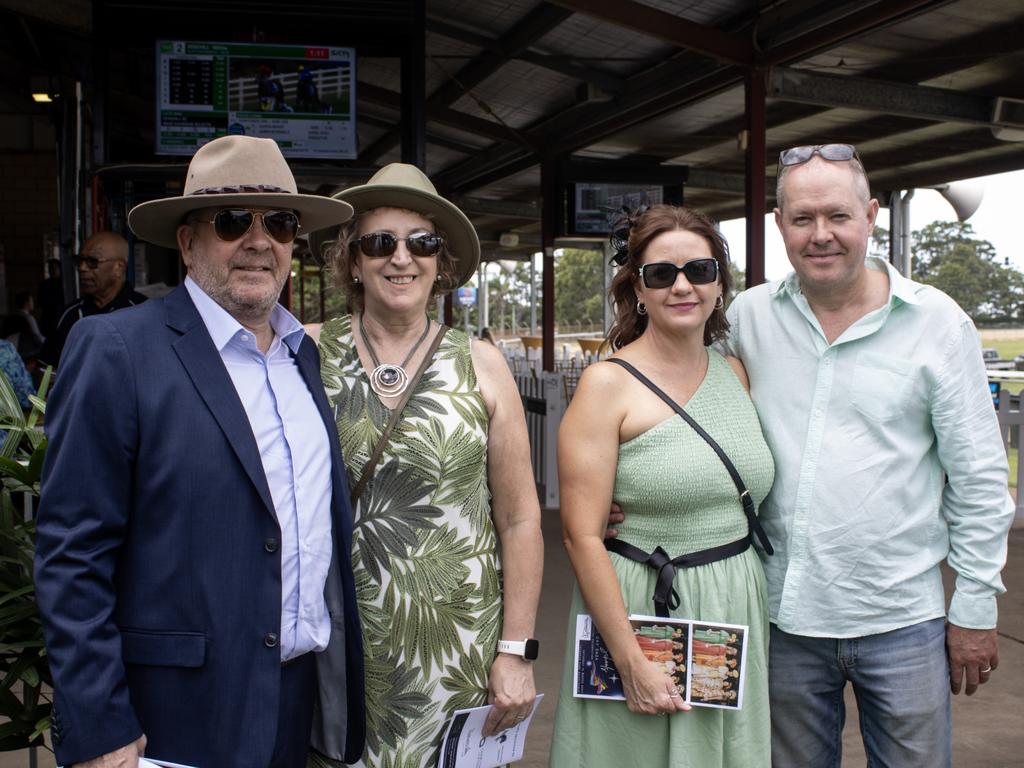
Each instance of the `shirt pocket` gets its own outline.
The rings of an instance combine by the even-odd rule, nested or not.
[[[857,357],[854,368],[851,401],[856,410],[867,417],[880,421],[892,420],[904,414],[912,387],[912,373],[915,366],[911,362],[895,357],[869,352],[861,352]]]

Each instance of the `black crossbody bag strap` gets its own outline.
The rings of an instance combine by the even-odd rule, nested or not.
[[[621,366],[646,386],[675,411],[712,448],[722,462],[732,479],[737,489],[744,513],[747,518],[751,536],[756,536],[766,554],[773,555],[774,550],[766,534],[758,521],[753,500],[734,465],[720,446],[681,406],[631,364],[619,358],[609,358],[607,361]]]

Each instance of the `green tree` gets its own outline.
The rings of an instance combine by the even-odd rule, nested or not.
[[[746,279],[745,270],[740,267],[736,262],[730,260],[729,265],[730,276],[732,287],[732,296],[734,296],[746,289]],[[727,299],[731,299],[731,297],[726,297]]]
[[[603,252],[598,250],[565,248],[557,261],[555,272],[555,323],[561,327],[569,325],[586,324],[600,326],[603,320],[603,309],[605,298],[603,283]]]
[[[987,241],[977,238],[970,224],[958,222],[934,222],[912,233],[913,257],[912,270],[914,279],[938,288],[954,299],[978,325],[1019,323],[1024,305],[1024,274],[998,259],[994,246]]]
[[[870,238],[868,251],[868,255],[878,257],[888,261],[890,253],[890,234],[889,230],[876,225]]]

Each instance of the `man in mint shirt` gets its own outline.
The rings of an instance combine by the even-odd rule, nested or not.
[[[1015,508],[1008,495],[1006,454],[989,393],[978,335],[969,317],[944,293],[904,278],[882,260],[865,257],[878,206],[854,147],[836,144],[788,149],[780,155],[776,217],[794,272],[783,280],[740,293],[727,312],[732,327],[728,349],[744,361],[765,435],[776,460],[776,483],[759,512],[776,552],[765,560],[772,627],[770,666],[774,767],[839,765],[844,715],[843,690],[848,680],[857,694],[865,747],[870,765],[932,768],[951,765],[950,692],[972,694],[997,668],[996,595],[1004,591],[1000,576]],[[958,575],[947,618],[939,564],[945,558]]]

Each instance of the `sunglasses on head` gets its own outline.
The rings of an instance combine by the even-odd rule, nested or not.
[[[373,258],[389,257],[395,253],[399,242],[404,241],[409,252],[414,256],[425,257],[435,256],[440,252],[444,239],[439,235],[426,232],[413,234],[401,239],[391,232],[375,232],[362,235],[353,245],[358,244],[359,249],[365,256]]]
[[[860,163],[860,158],[855,147],[849,144],[835,144],[811,145],[798,146],[784,150],[779,155],[779,168],[794,166],[808,162],[817,153],[823,160],[838,162],[850,161],[855,159]]]
[[[246,209],[225,209],[217,212],[212,220],[194,220],[213,225],[215,233],[220,240],[227,242],[237,241],[249,232],[257,217],[261,219],[264,232],[280,244],[290,244],[297,235],[300,224],[298,217],[294,212],[285,210],[260,212]]]
[[[649,289],[657,289],[670,287],[675,283],[678,273],[683,272],[688,282],[694,285],[707,284],[715,282],[718,276],[718,261],[713,258],[703,258],[689,261],[681,266],[668,262],[658,262],[645,264],[640,267],[640,276],[645,286]]]

